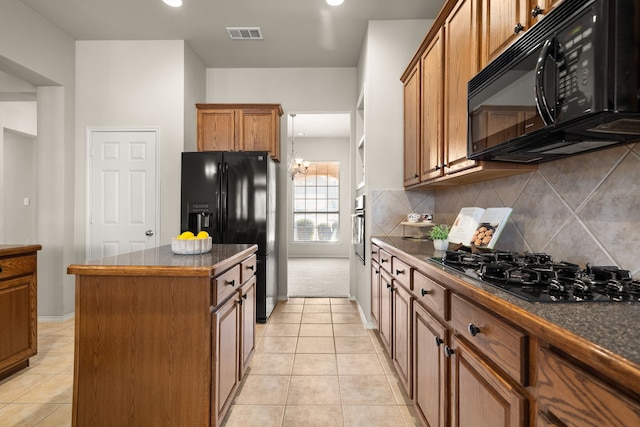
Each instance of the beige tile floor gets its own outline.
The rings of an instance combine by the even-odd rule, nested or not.
[[[355,304],[344,298],[291,298],[287,303],[279,303],[266,325],[258,325],[256,351],[250,368],[224,421],[224,427],[275,426],[297,427],[302,426],[384,427],[419,426],[415,413],[393,370],[392,365],[375,332],[364,328]]]
[[[250,368],[223,423],[224,427],[315,426],[358,426],[377,427],[419,426],[414,410],[402,389],[376,333],[364,328],[355,304],[344,298],[292,298],[287,302],[278,304],[267,324],[257,324],[257,348]],[[39,354],[32,358],[30,367],[0,382],[0,426],[69,427],[71,423],[74,321],[70,320],[62,323],[39,323]]]

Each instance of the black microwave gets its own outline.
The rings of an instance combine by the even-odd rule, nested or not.
[[[603,148],[640,139],[640,0],[565,0],[543,19],[512,44],[468,82],[468,158],[475,159],[530,163],[546,161]]]

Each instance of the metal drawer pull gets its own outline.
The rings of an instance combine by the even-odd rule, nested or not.
[[[235,286],[235,279],[230,281],[229,282],[228,280],[226,284],[228,285]]]
[[[440,337],[436,336],[435,337],[435,342],[437,347],[438,345],[438,347],[444,342]]]
[[[469,323],[468,329],[469,333],[473,336],[476,336],[479,332],[480,334],[480,328],[479,328],[472,323],[470,325]]]
[[[396,269],[396,275],[404,274],[405,272],[405,270],[402,270]]]
[[[388,261],[388,259],[386,259],[382,258],[381,261],[381,263],[384,263]]]
[[[254,270],[254,265],[251,265],[247,266],[248,271],[249,270],[253,270],[252,271]]]
[[[423,288],[421,290],[421,295],[424,296],[428,294],[430,292],[428,291]]]
[[[455,353],[454,349],[450,348],[449,346],[445,346],[444,350],[446,357],[450,357]]]

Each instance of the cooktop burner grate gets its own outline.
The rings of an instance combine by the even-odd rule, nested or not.
[[[520,253],[494,251],[490,252],[474,253],[465,250],[445,251],[444,257],[431,259],[434,261],[461,272],[468,276],[501,289],[508,293],[531,302],[567,303],[574,302],[640,302],[640,282],[633,280],[629,271],[621,269],[616,266],[591,266],[587,264],[584,268],[568,262],[554,262],[550,255],[543,253]]]

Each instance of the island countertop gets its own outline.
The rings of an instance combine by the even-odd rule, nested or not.
[[[83,263],[69,265],[67,270],[68,274],[83,275],[107,275],[114,276],[119,275],[142,276],[204,276],[213,277],[237,263],[238,259],[245,258],[258,250],[255,244],[213,244],[211,251],[207,253],[194,255],[181,255],[172,253],[170,245],[160,246],[155,248],[87,261]]]

